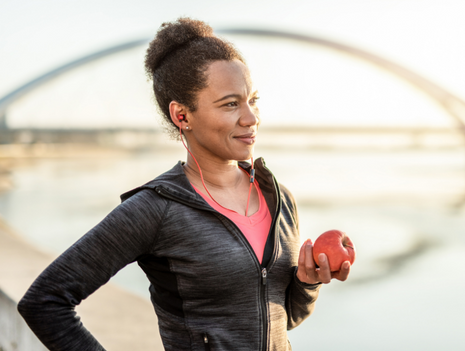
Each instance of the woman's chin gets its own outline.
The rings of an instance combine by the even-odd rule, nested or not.
[[[246,152],[242,153],[241,154],[237,159],[237,161],[250,161],[251,158],[253,158],[254,148],[253,144]]]
[[[234,148],[229,148],[229,152],[226,154],[220,155],[218,152],[217,155],[218,156],[226,161],[226,160],[231,161],[250,161],[251,158],[253,158],[254,152],[254,145],[247,146],[249,147],[238,149],[239,148],[233,149]]]
[[[253,154],[249,154],[248,156],[241,158],[237,158],[236,161],[241,162],[243,161],[250,162],[250,161],[253,157]]]

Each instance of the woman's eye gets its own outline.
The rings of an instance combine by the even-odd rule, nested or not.
[[[254,104],[256,104],[258,99],[260,98],[258,97],[253,97],[250,101],[249,103],[253,105]]]
[[[237,102],[229,102],[231,103],[227,103],[226,106],[229,107],[233,107],[237,106]]]

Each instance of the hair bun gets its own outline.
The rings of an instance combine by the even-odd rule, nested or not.
[[[145,58],[145,68],[148,79],[153,81],[153,91],[165,125],[169,133],[176,139],[180,138],[179,128],[171,118],[170,104],[174,101],[183,105],[190,112],[196,111],[199,92],[208,86],[208,75],[206,74],[209,64],[216,61],[229,61],[238,60],[245,64],[245,61],[239,52],[231,43],[214,35],[212,28],[204,22],[183,17],[172,23],[163,23],[147,50]]]
[[[152,75],[154,70],[158,67],[166,56],[177,49],[196,39],[204,37],[214,37],[213,31],[212,27],[201,21],[183,17],[174,22],[163,23],[157,33],[154,40],[150,44],[150,68],[146,66],[147,70],[151,70]]]

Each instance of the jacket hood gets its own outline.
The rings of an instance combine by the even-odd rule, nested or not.
[[[158,192],[162,191],[174,198],[181,199],[190,203],[203,207],[210,208],[203,198],[195,191],[184,172],[183,167],[184,162],[179,161],[173,168],[145,184],[125,193],[120,196],[122,202],[126,200],[138,192],[144,189],[150,189]],[[276,196],[278,191],[277,184],[272,173],[266,167],[263,158],[259,158],[254,161],[254,167],[256,171],[256,178],[261,188],[262,192],[274,195],[272,202],[276,203],[277,198]],[[239,162],[239,166],[249,173],[251,168],[251,164],[244,162]]]

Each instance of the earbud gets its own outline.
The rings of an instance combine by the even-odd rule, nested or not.
[[[177,117],[180,122],[183,121],[185,121],[185,115],[179,114]]]

